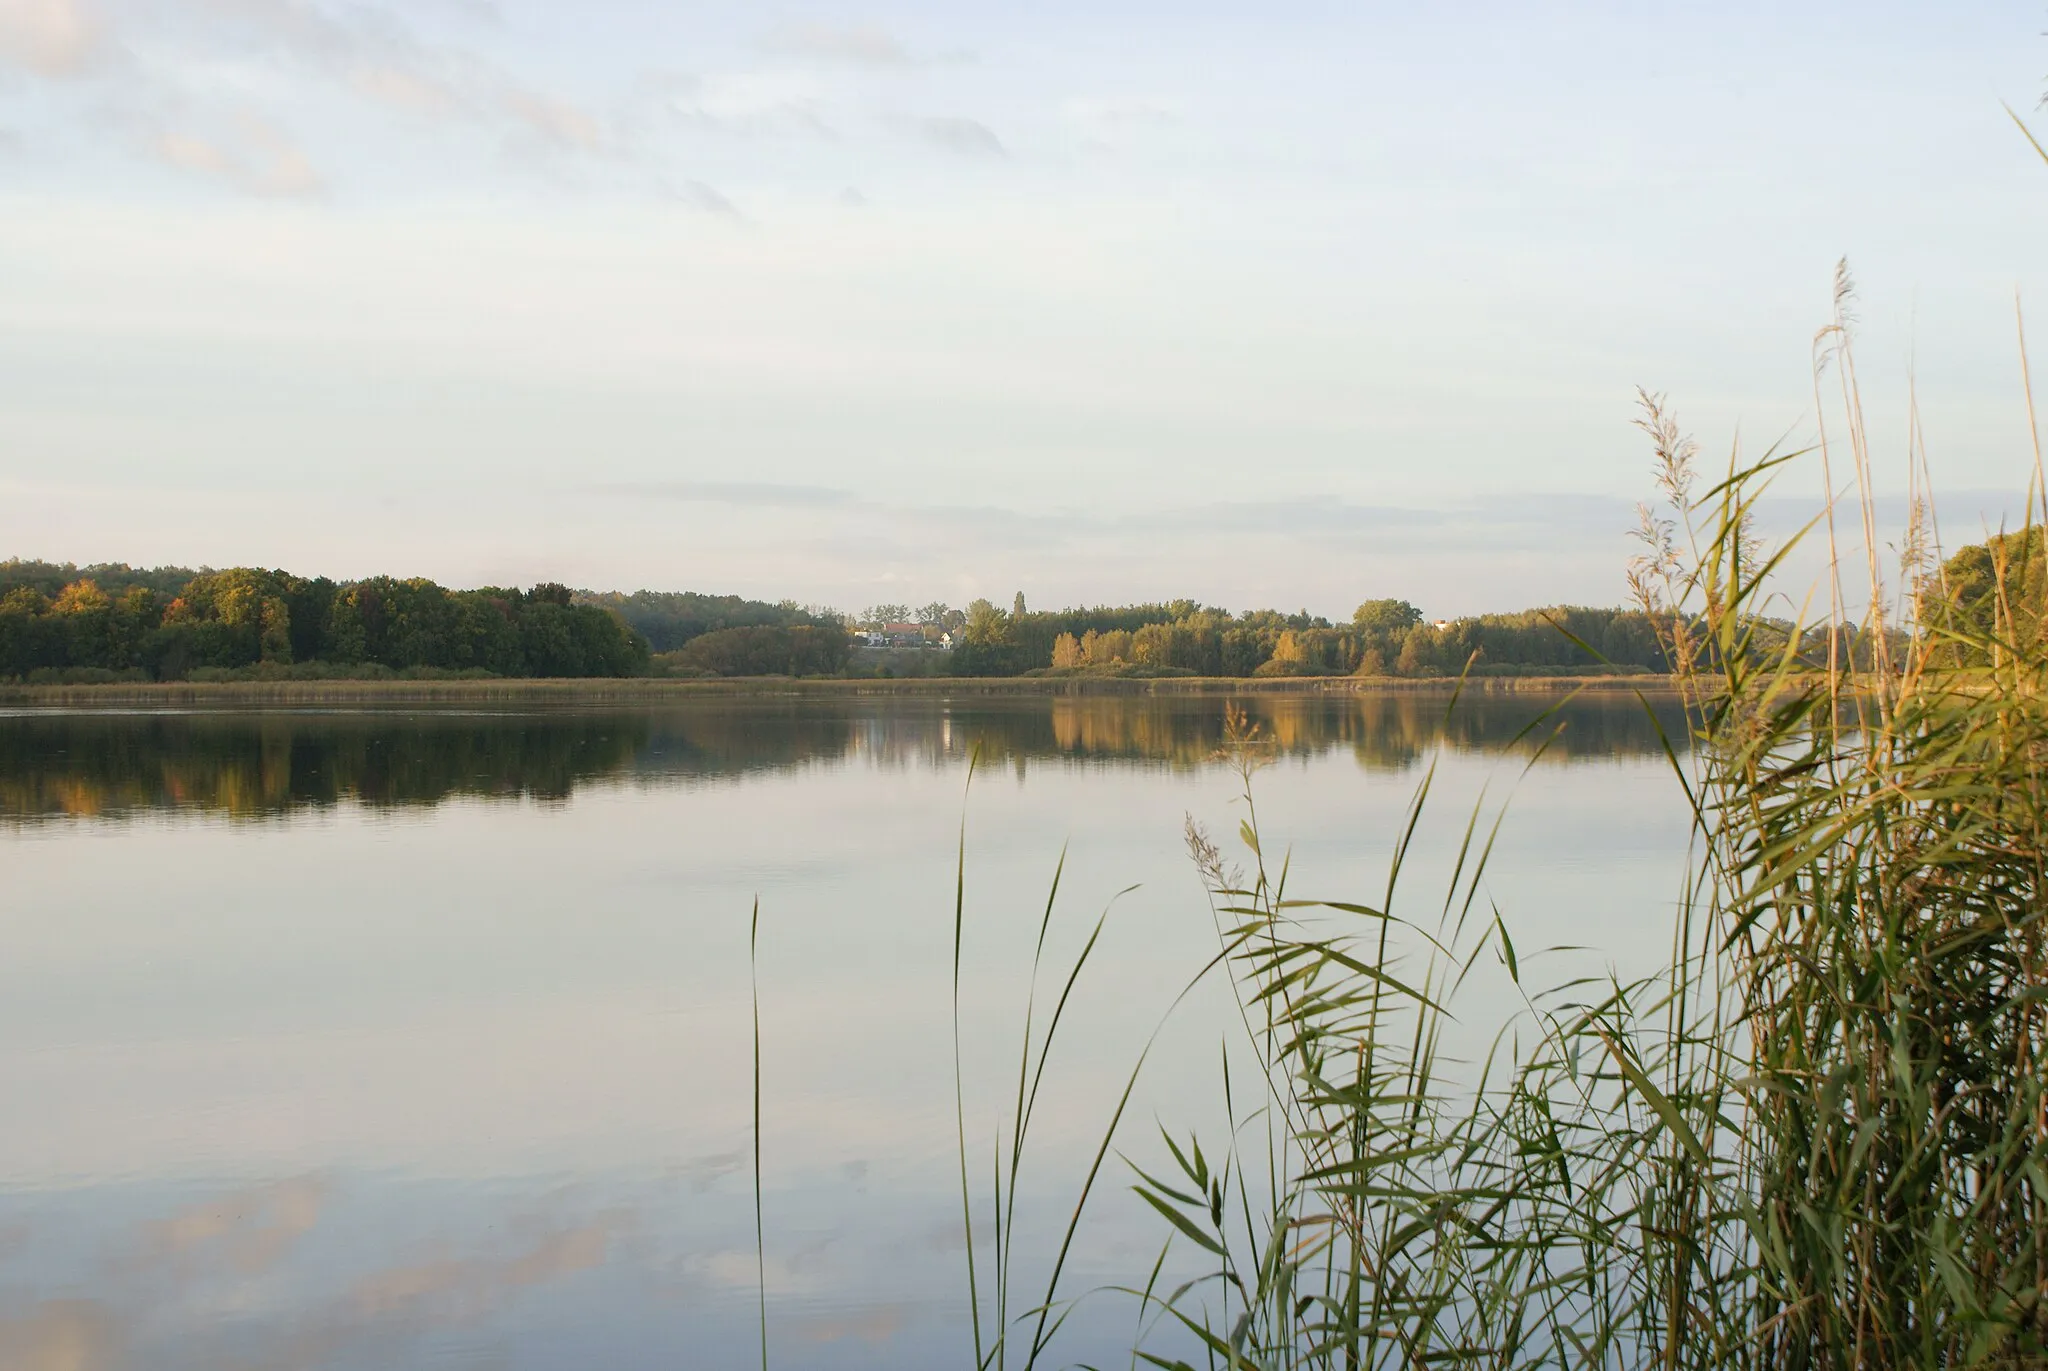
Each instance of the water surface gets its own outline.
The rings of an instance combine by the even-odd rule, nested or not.
[[[13,1107],[0,1137],[0,1365],[38,1370],[756,1365],[748,914],[760,899],[764,1203],[772,1360],[783,1366],[953,1367],[968,1357],[949,1019],[956,846],[966,814],[965,1056],[972,1147],[992,1153],[1047,886],[1066,849],[1052,960],[1069,958],[1105,907],[1110,918],[1064,1034],[1023,1185],[1019,1269],[1040,1267],[1137,1051],[1216,939],[1181,841],[1186,817],[1228,836],[1245,816],[1236,774],[1216,757],[1228,727],[1223,699],[712,699],[638,709],[9,713],[0,716],[0,1087]],[[1433,760],[1437,790],[1406,896],[1432,916],[1455,842],[1482,788],[1514,797],[1487,888],[1524,947],[1584,945],[1556,960],[1647,967],[1665,950],[1685,820],[1657,726],[1634,698],[1581,698],[1530,733],[1542,697],[1486,696],[1447,715],[1440,696],[1248,699],[1268,764],[1253,779],[1260,823],[1302,893],[1377,900],[1407,802]],[[1157,1156],[1153,1126],[1217,1127],[1216,1053],[1232,1019],[1221,986],[1184,1002],[1142,1078],[1124,1149]],[[1163,1237],[1114,1176],[1087,1222],[1068,1287],[1141,1278]],[[1066,1357],[1091,1360],[1128,1341],[1133,1310],[1105,1297],[1083,1305]]]

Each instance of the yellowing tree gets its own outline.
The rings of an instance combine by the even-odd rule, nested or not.
[[[290,615],[287,603],[281,597],[269,596],[262,599],[260,623],[260,657],[262,661],[289,664],[293,659],[290,631]]]
[[[1128,660],[1131,654],[1132,634],[1122,630],[1112,630],[1104,633],[1090,635],[1094,641],[1088,657],[1091,664],[1109,664]]]

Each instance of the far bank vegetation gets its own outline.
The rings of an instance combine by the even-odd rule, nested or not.
[[[892,678],[1432,678],[1669,675],[1668,630],[1643,609],[1560,607],[1432,621],[1405,599],[1367,599],[1347,621],[1270,609],[1236,612],[1190,600],[1034,611],[1019,593],[1007,609],[979,599],[965,607],[879,605],[853,616],[822,607],[683,592],[591,592],[558,585],[452,590],[422,578],[377,577],[347,583],[249,567],[224,571],[0,561],[0,681],[35,684],[183,681],[479,677]],[[2014,551],[2001,546],[1964,548],[1948,563],[1953,615],[1981,617],[1987,559]],[[1834,631],[1835,660],[1896,659],[1904,644],[1863,628]],[[1830,660],[1830,631],[1822,626],[1803,631],[1797,656],[1816,667]],[[1784,638],[1791,626],[1759,619],[1756,631]]]

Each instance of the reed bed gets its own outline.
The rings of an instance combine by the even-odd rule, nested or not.
[[[1300,899],[1259,827],[1254,781],[1262,739],[1246,724],[1229,741],[1244,780],[1243,870],[1192,821],[1187,843],[1205,879],[1242,1021],[1222,1082],[1233,1130],[1206,1141],[1167,1133],[1131,1153],[1134,1185],[1176,1255],[1125,1288],[1144,1315],[1130,1364],[1172,1368],[1752,1368],[1763,1371],[2048,1365],[2048,977],[2042,907],[2048,828],[2048,644],[2032,526],[1997,552],[1995,613],[1968,620],[1947,611],[1929,512],[1919,504],[1895,591],[1871,555],[1864,622],[1829,635],[1825,671],[1798,656],[1801,634],[1765,630],[1783,555],[1753,537],[1755,500],[1787,461],[1853,466],[1868,548],[1876,542],[1844,277],[1815,358],[1848,423],[1805,453],[1773,453],[1699,491],[1698,455],[1657,397],[1642,400],[1665,505],[1647,515],[1633,585],[1666,630],[1694,738],[1667,751],[1695,831],[1664,972],[1538,987],[1483,881],[1502,810],[1469,812],[1447,888],[1419,898],[1402,875],[1431,804],[1432,767],[1418,787],[1382,889],[1352,902]],[[999,1234],[995,1272],[972,1271],[977,1365],[1053,1365],[1072,1225],[1042,1290],[1025,1297]],[[1045,1031],[1027,1023],[1013,1129],[993,1169],[998,1210],[1010,1195],[1059,1011]],[[1505,973],[1520,1007],[1477,1061],[1444,1045],[1475,985]],[[1831,618],[1851,599],[1831,507],[1803,536],[1829,541]],[[962,1208],[989,1167],[962,1127]],[[1120,1104],[1080,1199],[1097,1189],[1123,1112]],[[1548,715],[1530,726],[1532,760],[1551,736]],[[1193,1259],[1202,1274],[1168,1282],[1163,1273]]]

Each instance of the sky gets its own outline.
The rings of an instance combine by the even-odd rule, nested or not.
[[[1713,463],[1817,435],[1813,357],[1840,257],[1855,277],[1855,346],[1877,490],[1902,509],[1909,398],[1917,401],[1949,545],[2015,516],[2033,463],[2015,327],[2015,294],[2048,320],[2048,172],[2004,106],[2048,129],[2048,9],[2036,3],[1559,4],[882,3],[717,5],[499,0],[0,0],[0,556],[428,575],[453,586],[558,580],[594,588],[692,589],[843,606],[1026,595],[1034,606],[1178,597],[1345,615],[1364,597],[1402,596],[1436,615],[1622,599],[1635,502],[1653,493],[1635,389],[1662,392]],[[1816,460],[1780,474],[1773,527],[1796,528],[1824,489]]]

